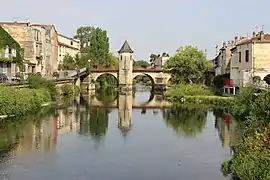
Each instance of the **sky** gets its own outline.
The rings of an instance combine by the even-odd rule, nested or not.
[[[260,31],[263,24],[264,33],[270,33],[270,13],[269,9],[270,5],[270,0],[183,0],[138,0],[134,1],[122,0],[48,0],[44,1],[32,0],[9,0],[1,3],[1,12],[0,21],[28,21],[34,23],[39,23],[54,24],[58,32],[67,36],[73,36],[78,28],[85,25],[96,26],[106,30],[110,39],[110,49],[115,55],[125,40],[127,40],[134,51],[136,60],[149,60],[149,56],[152,52],[156,54],[166,52],[173,55],[178,48],[185,45],[197,46],[201,50],[207,50],[207,58],[212,59],[215,55],[215,45],[222,45],[223,41],[233,40],[237,33],[243,36],[251,35],[256,25]]]

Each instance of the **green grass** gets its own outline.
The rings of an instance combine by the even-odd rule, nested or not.
[[[172,102],[177,103],[199,104],[203,104],[208,106],[209,107],[226,107],[230,106],[233,102],[233,98],[231,97],[223,97],[214,95],[214,92],[209,88],[204,85],[200,85],[194,84],[190,85],[186,85],[182,84],[184,85],[179,85],[175,87],[168,90],[165,95],[165,99]]]

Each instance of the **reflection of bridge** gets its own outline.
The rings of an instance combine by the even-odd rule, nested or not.
[[[133,100],[133,96],[132,99],[129,98],[131,102],[129,102],[133,109],[141,109],[145,108],[150,109],[158,109],[169,108],[173,105],[170,102],[166,101],[164,101],[162,95],[152,95],[148,101],[142,104],[139,104],[134,101]],[[127,95],[119,95],[119,97],[114,100],[115,101],[108,103],[104,103],[103,101],[97,100],[99,99],[95,96],[87,96],[87,95],[83,97],[86,102],[92,107],[109,108],[117,108],[122,105],[120,105],[122,96],[129,96]]]
[[[133,51],[126,40],[123,45],[119,51],[118,50],[119,56],[119,65],[118,69],[93,69],[89,73],[86,68],[84,68],[70,74],[69,73],[69,77],[77,78],[76,83],[78,86],[82,83],[88,85],[87,89],[94,89],[95,87],[94,82],[101,76],[106,74],[114,77],[118,80],[118,84],[121,89],[128,90],[132,90],[133,79],[138,76],[142,75],[143,76],[147,76],[151,79],[153,86],[157,88],[162,87],[162,88],[167,85],[171,77],[170,70],[165,70],[161,68],[147,67],[149,68],[133,68]]]

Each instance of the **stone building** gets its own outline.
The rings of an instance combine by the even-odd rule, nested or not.
[[[66,55],[70,55],[71,57],[75,57],[76,55],[80,53],[80,42],[79,40],[68,37],[61,34],[58,34],[58,59],[57,64],[58,66],[63,63],[63,60]]]
[[[241,86],[251,81],[253,77],[257,76],[261,81],[266,75],[270,74],[270,34],[266,34],[262,31],[257,33],[254,32],[252,38],[244,39],[238,42],[235,47],[231,49],[231,57],[230,74],[230,78],[234,80],[236,86]]]
[[[52,74],[52,73],[57,71],[58,67],[58,62],[57,64],[58,58],[58,37],[56,29],[54,25],[33,24],[32,24],[31,26],[34,27],[41,27],[45,29],[45,42],[46,40],[44,51],[45,49],[46,55],[44,56],[45,72],[47,74]]]
[[[36,50],[34,38],[34,33],[31,28],[30,23],[6,22],[1,22],[0,25],[17,41],[24,50],[24,66],[23,71],[25,72],[32,73],[36,73],[37,61],[36,54],[35,50]]]
[[[0,22],[0,25],[17,41],[24,50],[24,61],[23,72],[29,73],[33,73],[50,74],[57,70],[58,47],[57,32],[53,25],[48,25],[34,24],[22,22]]]
[[[21,49],[18,43],[0,26],[0,72],[1,76],[0,79],[0,83],[12,78],[13,77],[15,76],[18,69],[15,61],[22,61],[21,55],[20,54]],[[8,79],[2,79],[3,77],[3,73]]]

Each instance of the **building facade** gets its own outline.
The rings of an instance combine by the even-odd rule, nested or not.
[[[270,74],[270,34],[265,34],[262,31],[257,33],[254,32],[252,38],[244,39],[236,44],[234,48],[231,49],[231,55],[230,76],[234,83],[236,87],[242,86],[246,84],[251,81],[256,75],[259,79],[263,80],[266,75]]]
[[[64,58],[66,55],[70,55],[71,57],[75,57],[76,55],[80,53],[80,41],[76,39],[70,38],[60,34],[58,34],[58,57],[57,66],[58,66],[63,63]]]
[[[54,26],[52,25],[32,24],[28,22],[27,23],[23,22],[0,22],[0,25],[17,41],[24,50],[24,55],[23,72],[30,73],[52,74],[55,71],[57,71],[58,45],[58,41],[57,32]]]
[[[15,63],[12,63],[12,60],[15,56],[16,58],[16,50],[11,48],[8,46],[4,47],[6,48],[0,49],[0,74],[5,74],[10,80],[10,78],[15,76],[17,71],[17,68]],[[1,83],[1,79],[0,81]]]
[[[11,22],[4,22],[6,23],[1,23],[1,26],[17,41],[24,50],[24,60],[23,71],[25,72],[32,73],[36,73],[36,69],[37,63],[36,54],[35,50],[36,50],[34,39],[34,33],[31,28],[30,23],[19,23],[15,22],[9,23]]]
[[[52,73],[57,71],[58,67],[57,60],[58,62],[58,38],[57,31],[54,25],[35,24],[33,24],[30,26],[37,27],[41,27],[45,29],[45,46],[44,50],[46,51],[46,55],[44,57],[45,70],[46,74],[52,74]]]

